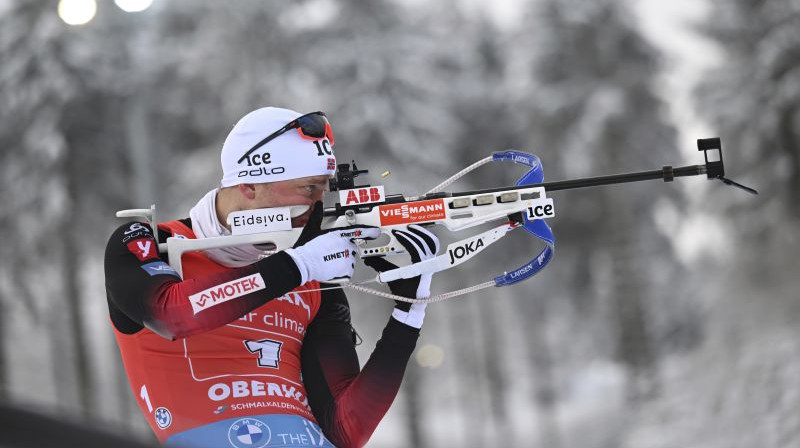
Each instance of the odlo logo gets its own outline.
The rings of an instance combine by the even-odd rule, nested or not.
[[[454,264],[456,261],[461,259],[468,255],[472,254],[485,245],[482,237],[474,241],[471,241],[448,251],[450,258],[450,265]]]
[[[285,167],[275,167],[271,168],[263,167],[258,167],[260,168],[249,170],[243,170],[239,172],[237,177],[254,176],[261,176],[274,175],[281,174],[285,172]]]
[[[285,167],[280,166],[270,168],[266,166],[272,163],[270,153],[264,153],[260,154],[251,154],[245,155],[236,162],[241,166],[244,161],[249,169],[244,169],[238,172],[237,177],[254,176],[263,176],[281,174],[285,172]]]
[[[330,261],[336,259],[347,258],[351,255],[349,250],[345,250],[343,251],[331,254],[325,255],[323,258],[324,261]]]

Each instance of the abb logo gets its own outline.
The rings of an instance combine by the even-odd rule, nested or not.
[[[385,200],[384,186],[378,186],[376,187],[370,187],[353,189],[340,191],[340,203],[345,206],[381,202]]]
[[[227,282],[213,287],[192,295],[189,298],[194,314],[216,305],[245,295],[265,288],[263,278],[259,272],[248,276]]]
[[[380,207],[380,225],[388,225],[407,224],[440,220],[446,218],[445,208],[443,199],[436,199],[434,200],[420,201],[407,204],[397,204],[385,205]]]
[[[128,242],[127,245],[128,250],[136,256],[140,261],[144,261],[150,259],[158,258],[158,251],[154,240],[149,238],[141,238]]]

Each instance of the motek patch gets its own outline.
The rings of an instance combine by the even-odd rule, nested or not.
[[[376,186],[372,187],[366,187],[339,191],[340,203],[343,206],[357,205],[381,202],[385,201],[385,194],[383,186]]]
[[[230,213],[227,219],[232,235],[244,235],[258,233],[288,230],[292,230],[290,207],[276,207],[259,209],[238,211]]]
[[[136,256],[141,261],[158,258],[158,249],[155,241],[151,238],[141,238],[128,242],[127,245],[128,250]]]
[[[434,200],[418,201],[410,203],[393,204],[385,205],[379,207],[380,219],[380,226],[390,225],[408,224],[441,220],[446,218],[444,199],[436,199]]]
[[[230,281],[207,289],[198,293],[188,296],[190,301],[194,314],[224,302],[238,298],[256,291],[263,290],[265,286],[264,280],[260,273],[256,273],[248,276]]]

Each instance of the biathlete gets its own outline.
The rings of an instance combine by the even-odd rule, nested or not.
[[[369,239],[380,236],[379,229],[365,226],[321,231],[323,193],[336,169],[333,132],[326,116],[320,112],[303,115],[291,110],[267,107],[249,113],[235,125],[222,146],[222,186],[209,192],[191,210],[188,218],[159,224],[155,230],[145,223],[129,222],[116,229],[109,239],[105,255],[106,286],[110,318],[132,390],[145,417],[159,441],[168,446],[257,448],[266,447],[363,447],[393,402],[423,323],[425,304],[397,304],[364,369],[359,368],[348,300],[341,289],[324,289],[332,279],[353,276],[356,237]],[[159,238],[206,238],[231,234],[225,220],[231,212],[286,206],[308,206],[308,211],[291,219],[292,227],[305,227],[294,247],[265,257],[261,247],[250,245],[184,253],[182,278],[169,266],[166,254],[160,254],[152,232],[159,232]],[[440,248],[436,236],[424,229],[413,225],[395,234],[415,261],[433,258]],[[418,298],[429,297],[431,274],[389,284],[395,294]],[[380,271],[395,267],[383,258],[373,258],[368,264]]]

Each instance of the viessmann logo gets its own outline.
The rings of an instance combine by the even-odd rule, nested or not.
[[[393,204],[380,206],[380,219],[381,225],[387,225],[406,224],[439,220],[446,218],[444,202],[441,198],[435,200],[421,201],[408,204]]]
[[[261,273],[257,273],[221,284],[192,295],[189,298],[194,314],[216,305],[245,295],[266,288]]]

